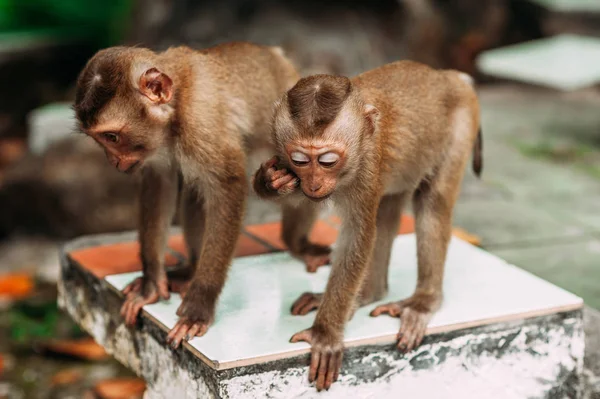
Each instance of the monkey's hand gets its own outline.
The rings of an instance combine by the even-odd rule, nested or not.
[[[299,245],[295,245],[286,243],[290,249],[292,255],[303,261],[305,264],[307,272],[311,273],[315,273],[319,267],[330,264],[331,260],[331,247],[314,243],[305,238],[304,238]]]
[[[430,295],[416,293],[408,298],[397,302],[393,302],[376,307],[369,315],[375,317],[385,313],[393,317],[399,317],[401,320],[401,326],[397,336],[398,342],[397,346],[400,351],[406,353],[417,347],[422,341],[425,335],[429,321],[441,303],[441,298]]]
[[[253,187],[258,196],[269,199],[273,199],[280,196],[284,196],[293,192],[298,188],[300,181],[294,174],[286,169],[277,169],[276,164],[280,161],[276,156],[262,164],[255,174],[253,181]]]
[[[291,343],[305,341],[311,345],[311,360],[309,370],[309,381],[312,382],[316,381],[316,387],[319,392],[323,389],[328,390],[333,382],[337,380],[342,363],[343,353],[343,339],[341,335],[320,326],[313,325],[313,327],[295,334],[290,340]]]
[[[305,315],[314,310],[318,309],[322,301],[323,295],[324,294],[316,293],[305,292],[294,302],[291,309],[291,313],[294,315]]]
[[[217,295],[205,287],[200,286],[196,281],[192,281],[186,291],[182,302],[177,311],[177,314],[180,318],[168,335],[167,342],[175,350],[184,339],[188,341],[195,336],[200,337],[204,335],[207,331],[214,318]]]
[[[166,277],[155,280],[145,276],[136,279],[124,288],[123,293],[126,297],[120,312],[121,316],[124,317],[126,325],[134,325],[138,314],[144,305],[158,302],[161,299],[168,299],[170,296]]]

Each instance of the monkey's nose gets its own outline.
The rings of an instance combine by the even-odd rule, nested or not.
[[[317,192],[322,186],[321,184],[313,183],[315,184],[311,184],[310,187],[311,192]]]

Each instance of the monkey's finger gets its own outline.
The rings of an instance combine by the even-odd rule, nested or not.
[[[157,284],[158,297],[157,300],[162,299],[167,300],[170,298],[170,294],[168,284],[166,281]]]
[[[262,164],[263,168],[268,169],[273,167],[278,163],[279,159],[277,156],[273,156],[273,157],[264,163]]]
[[[418,347],[422,342],[424,338],[426,332],[426,328],[419,328],[419,329],[416,334],[415,339],[415,347]]]
[[[281,189],[283,189],[287,191],[292,191],[296,188],[297,188],[300,182],[300,181],[298,178],[294,177],[293,180],[292,180],[284,185]]]
[[[340,351],[335,353],[335,363],[333,381],[337,381],[342,364],[343,357],[343,353],[344,352]]]
[[[130,302],[125,315],[126,324],[129,326],[133,326],[135,323],[135,317],[133,312],[133,308],[136,302],[134,300]]]
[[[172,338],[171,343],[171,348],[175,349],[179,347],[180,344],[183,339],[187,334],[189,329],[189,327],[188,323],[184,321],[179,321],[180,325],[175,327],[177,328]]]
[[[269,169],[267,173],[269,180],[273,181],[274,180],[278,179],[285,176],[293,176],[286,168],[278,170],[274,169]]]
[[[335,352],[329,357],[329,361],[327,373],[325,379],[325,389],[329,389],[329,388],[335,380],[334,378],[335,378],[338,368],[338,358],[339,352]]]
[[[308,330],[304,330],[297,333],[292,336],[290,340],[290,343],[295,343],[303,341],[312,344],[312,336],[309,328]]]
[[[381,305],[376,307],[373,311],[370,312],[370,316],[375,317],[382,315],[380,314],[388,313],[390,304],[384,304],[386,305]]]
[[[169,332],[166,340],[168,344],[171,344],[176,336],[180,326],[181,326],[182,322],[182,320],[179,320],[175,325]]]
[[[322,353],[321,357],[318,370],[316,386],[317,390],[320,391],[324,388],[327,389],[325,383],[326,377],[328,373],[328,369],[332,354],[327,352],[323,354]]]
[[[202,324],[200,323],[194,323],[188,331],[185,337],[183,338],[187,341],[196,336],[196,335],[200,330],[202,326]]]
[[[320,304],[312,302],[307,304],[304,307],[299,310],[298,315],[306,315],[311,312],[317,309],[318,309],[319,305]]]
[[[124,319],[127,326],[131,326],[135,324],[135,317],[131,318],[132,308],[136,301],[137,297],[131,296],[132,297],[128,298],[123,306],[122,311],[122,315]]]
[[[270,185],[272,189],[277,190],[281,189],[283,186],[287,184],[295,178],[293,175],[287,174],[272,181]]]
[[[134,324],[142,308],[145,304],[144,301],[137,301],[131,306],[130,311],[130,319],[132,324]]]
[[[311,357],[311,361],[309,369],[309,382],[314,382],[317,376],[317,372],[319,367],[319,363],[321,356],[320,352],[316,351],[312,351]]]
[[[128,310],[128,315],[127,317],[129,326],[130,325],[134,325],[135,323],[140,310],[145,303],[143,299],[144,298],[136,298],[131,304]]]
[[[291,309],[291,313],[294,315],[298,315],[299,310],[309,301],[311,294],[309,293],[303,293],[293,304]]]
[[[130,301],[127,297],[123,304],[120,310],[120,314],[123,318],[127,313],[127,309],[130,303]]]
[[[137,278],[132,282],[125,287],[122,292],[125,296],[126,295],[133,291],[136,292],[141,290],[142,279],[141,278]]]
[[[197,337],[201,337],[201,336],[205,335],[208,330],[208,324],[202,323],[200,329],[196,334]]]

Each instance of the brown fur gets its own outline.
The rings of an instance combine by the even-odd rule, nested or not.
[[[122,312],[128,324],[133,324],[142,305],[169,297],[169,283],[174,287],[177,278],[193,276],[189,285],[182,287],[185,296],[178,312],[180,319],[167,338],[175,348],[185,338],[204,334],[214,317],[216,302],[224,284],[240,231],[247,193],[246,169],[246,155],[249,149],[270,145],[269,132],[273,102],[298,80],[297,72],[279,49],[245,43],[230,43],[199,51],[180,46],[158,54],[146,49],[118,47],[101,51],[89,61],[79,77],[75,108],[80,127],[103,147],[110,162],[121,171],[129,173],[141,170],[142,184],[140,203],[140,241],[144,276],[131,284],[123,291],[127,296]],[[163,263],[168,227],[177,204],[179,182],[181,182],[180,209],[183,216],[183,230],[189,252],[189,264],[184,270],[172,273],[168,280]],[[210,226],[210,234],[204,234],[204,225]]]
[[[320,202],[331,199],[339,210],[343,223],[330,277],[324,295],[304,293],[292,307],[292,314],[305,314],[318,307],[313,327],[292,336],[292,342],[307,341],[313,345],[309,379],[317,381],[317,389],[327,389],[336,378],[341,363],[344,325],[357,307],[382,299],[387,293],[388,263],[403,207],[412,199],[416,220],[418,263],[418,278],[416,290],[410,298],[378,307],[371,314],[375,316],[385,312],[402,318],[398,348],[410,351],[422,341],[429,320],[441,303],[444,262],[451,231],[452,212],[468,158],[474,147],[479,128],[479,105],[468,76],[455,71],[434,70],[424,65],[408,61],[400,61],[369,71],[352,79],[350,88],[341,78],[324,76],[301,79],[277,105],[273,134],[278,150],[278,171],[271,160],[256,172],[254,187],[259,195],[296,207],[297,213],[314,212]],[[301,123],[294,115],[307,115],[312,124]],[[301,104],[306,108],[292,111],[288,104]],[[331,94],[321,98],[319,92],[324,88]],[[326,119],[313,115],[327,115]]]

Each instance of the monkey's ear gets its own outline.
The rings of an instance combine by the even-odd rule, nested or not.
[[[139,82],[139,88],[142,94],[143,94],[153,102],[157,104],[164,104],[170,101],[172,94],[172,87],[173,83],[170,77],[155,68],[150,68],[141,75]]]
[[[380,113],[378,109],[374,106],[370,104],[366,104],[364,108],[364,115],[365,117],[369,123],[371,128],[369,132],[374,133],[377,131],[377,123],[379,119]]]

